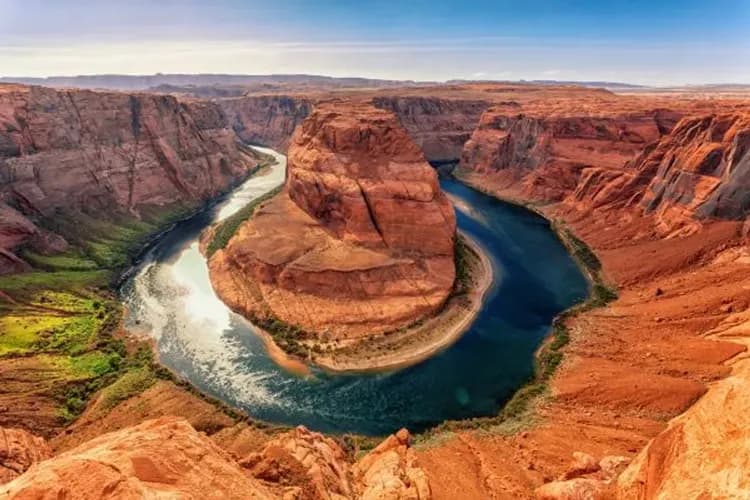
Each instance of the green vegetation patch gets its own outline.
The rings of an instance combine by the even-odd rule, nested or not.
[[[81,354],[91,347],[101,330],[113,320],[113,304],[97,296],[89,296],[49,290],[29,296],[23,304],[8,308],[8,313],[0,316],[0,356],[23,354],[31,352],[50,352],[74,355]]]
[[[0,290],[17,298],[28,292],[35,292],[41,290],[73,290],[85,287],[102,287],[106,286],[111,275],[109,271],[102,269],[87,271],[61,271],[53,272],[35,271],[24,273],[0,276]]]
[[[475,255],[474,251],[466,242],[465,238],[458,234],[454,242],[454,254],[456,275],[454,289],[455,294],[465,293],[470,290],[473,282],[472,270],[475,266],[475,262],[479,257]]]
[[[7,355],[25,354],[33,350],[42,333],[63,327],[69,319],[64,317],[24,315],[9,314],[0,317],[0,357]]]
[[[82,252],[76,251],[71,251],[60,254],[49,256],[36,253],[29,250],[26,250],[21,253],[21,257],[27,262],[37,269],[49,271],[82,271],[95,270],[98,266],[96,262],[86,257]]]
[[[153,372],[149,367],[139,367],[126,372],[112,384],[103,389],[100,396],[100,408],[105,411],[109,411],[121,402],[126,400],[133,396],[141,393],[152,386],[156,382],[157,378]]]
[[[242,223],[248,220],[262,203],[269,200],[281,192],[283,185],[282,185],[257,198],[236,212],[219,223],[215,226],[213,236],[206,249],[207,257],[211,257],[216,251],[225,248],[231,238],[236,232]]]

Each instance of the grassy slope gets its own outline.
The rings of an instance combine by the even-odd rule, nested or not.
[[[84,408],[93,393],[119,379],[125,378],[119,388],[145,387],[144,370],[152,374],[157,371],[147,346],[128,348],[123,340],[115,337],[122,310],[111,287],[122,269],[129,264],[140,249],[159,230],[187,214],[192,207],[174,206],[167,209],[145,210],[141,220],[125,215],[114,215],[105,220],[82,214],[60,213],[40,223],[65,235],[72,248],[63,254],[52,256],[39,255],[27,250],[22,252],[23,257],[35,267],[33,272],[0,277],[0,365],[20,356],[33,360],[35,365],[54,370],[58,377],[43,390],[59,402],[59,421],[61,426],[74,419]],[[131,380],[133,370],[141,375],[137,384]]]

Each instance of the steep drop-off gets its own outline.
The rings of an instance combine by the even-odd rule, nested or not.
[[[493,177],[498,184],[520,190],[527,197],[549,201],[559,201],[575,189],[580,175],[584,169],[595,167],[601,170],[617,169],[640,152],[649,143],[655,141],[675,123],[675,113],[659,110],[636,111],[612,109],[612,105],[604,106],[602,110],[582,110],[573,103],[527,106],[512,101],[505,104],[494,106],[483,114],[479,125],[463,149],[460,169]]]
[[[750,206],[747,193],[750,186],[750,116],[746,113],[727,113],[684,117],[671,132],[644,148],[640,155],[624,166],[620,171],[604,177],[599,170],[586,171],[573,197],[574,202],[600,209],[637,205],[647,213],[655,215],[660,231],[666,234],[679,229],[694,231],[698,220],[721,219],[742,220],[747,216]]]
[[[264,145],[280,151],[285,151],[289,145],[289,141],[296,127],[310,114],[313,104],[311,99],[299,96],[273,95],[252,95],[226,99],[220,99],[216,101],[223,111],[231,127],[243,141]]]
[[[455,218],[451,204],[440,190],[435,172],[392,114],[365,104],[332,104],[319,106],[296,131],[289,150],[287,181],[283,193],[261,207],[250,221],[246,222],[224,248],[210,258],[211,279],[220,296],[234,309],[254,319],[276,318],[329,339],[353,338],[398,329],[438,310],[449,296],[455,276],[454,259]]]
[[[742,472],[750,465],[745,422],[747,402],[741,391],[747,383],[747,310],[750,298],[746,284],[750,271],[747,248],[745,195],[750,189],[744,173],[747,162],[747,113],[740,110],[747,105],[729,100],[709,103],[711,114],[706,114],[706,101],[684,102],[675,99],[672,112],[656,111],[657,136],[648,143],[629,133],[632,116],[619,129],[617,142],[611,135],[600,143],[579,127],[575,133],[581,157],[567,167],[552,171],[544,166],[558,162],[559,141],[545,133],[545,126],[523,130],[519,121],[501,115],[499,127],[477,131],[467,145],[460,175],[483,189],[529,203],[568,228],[596,250],[607,278],[618,287],[619,298],[604,309],[587,311],[565,321],[572,340],[565,350],[565,360],[552,382],[552,399],[536,408],[545,422],[510,438],[464,435],[439,450],[425,452],[426,469],[437,497],[447,497],[454,485],[441,482],[442,462],[460,454],[475,457],[483,466],[476,472],[485,478],[474,496],[479,497],[503,490],[514,491],[517,497],[531,497],[530,485],[547,483],[535,491],[539,498],[696,498],[710,494],[717,498],[742,498],[748,495],[748,484]],[[605,474],[601,458],[607,455],[635,459],[621,476]],[[539,172],[546,172],[544,182],[555,182],[556,193],[537,189]],[[592,457],[582,462],[578,453],[570,464],[571,444]],[[468,490],[476,483],[466,479],[460,487]],[[597,120],[618,107],[598,111]],[[471,477],[470,467],[462,466],[462,476]],[[604,146],[605,157],[597,157],[598,144]],[[623,99],[622,105],[631,109],[635,103]]]
[[[483,112],[489,105],[487,101],[475,99],[456,99],[434,96],[425,97],[419,96],[376,96],[371,100],[375,106],[392,111],[397,116],[412,138],[421,149],[429,161],[437,162],[454,161],[459,159],[464,145],[476,127]]]
[[[56,235],[38,226],[37,222],[55,218],[58,213],[83,212],[99,218],[118,211],[138,218],[141,207],[196,203],[213,197],[247,174],[249,168],[256,163],[252,153],[237,145],[234,133],[227,128],[221,110],[214,104],[202,102],[179,102],[174,97],[141,94],[105,93],[80,90],[63,91],[44,88],[3,85],[0,89],[0,209],[3,215],[0,225],[0,273],[28,267],[12,253],[14,248],[30,243],[38,253],[52,253],[66,249],[65,235]]]

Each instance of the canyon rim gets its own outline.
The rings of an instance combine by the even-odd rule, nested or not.
[[[475,2],[261,2],[95,3],[10,1],[0,15],[0,499],[137,499],[141,498],[330,500],[617,499],[750,499],[750,81],[745,67],[750,10],[745,2]]]

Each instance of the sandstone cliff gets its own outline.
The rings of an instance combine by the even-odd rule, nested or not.
[[[119,211],[138,217],[140,207],[197,202],[215,196],[245,175],[254,163],[253,155],[237,146],[235,134],[226,126],[224,115],[216,105],[203,102],[179,102],[171,96],[55,90],[46,88],[3,85],[0,89],[0,210],[4,214],[0,223],[0,271],[19,270],[25,267],[11,252],[14,248],[30,242],[37,251],[50,253],[64,249],[66,243],[57,235],[53,235],[38,226],[39,219],[53,218],[57,212],[76,211],[100,216]]]
[[[298,125],[310,114],[313,104],[309,98],[297,96],[275,95],[253,95],[227,99],[221,99],[216,101],[226,115],[229,124],[241,139],[246,142],[259,144],[283,151],[287,149],[291,136]]]
[[[460,170],[493,177],[507,187],[513,187],[530,198],[548,201],[560,201],[575,189],[582,171],[589,167],[604,170],[617,169],[642,151],[647,144],[657,140],[665,130],[669,130],[676,119],[675,113],[657,110],[634,112],[622,110],[589,110],[577,108],[573,102],[560,106],[546,105],[526,106],[514,100],[493,107],[484,113],[477,128],[465,146],[461,157]]]
[[[489,105],[487,101],[476,99],[454,99],[436,96],[375,96],[372,101],[375,106],[394,112],[415,142],[422,150],[427,159],[435,162],[454,161],[460,158],[464,144],[468,140],[475,129],[483,112]]]
[[[93,439],[70,451],[34,466],[23,475],[0,488],[0,497],[11,499],[63,498],[98,500],[104,498],[134,499],[163,497],[195,499],[272,499],[280,497],[254,479],[247,476],[228,454],[219,448],[203,435],[198,433],[184,420],[172,417],[165,417]]]
[[[272,317],[331,338],[355,337],[398,329],[440,309],[450,293],[455,275],[453,251],[456,221],[451,204],[440,190],[436,174],[392,114],[365,104],[330,104],[319,106],[296,131],[289,151],[287,180],[283,193],[260,208],[252,219],[244,224],[225,248],[209,259],[212,279],[217,292],[232,308],[254,318]]]

